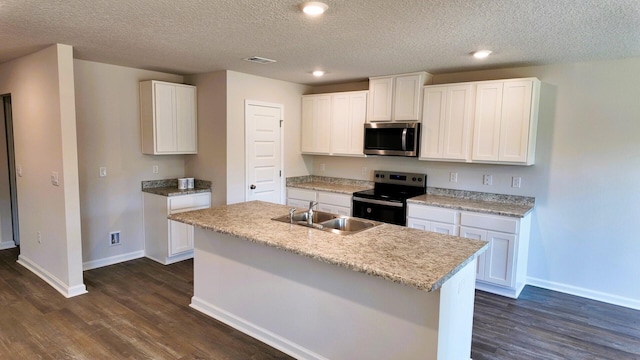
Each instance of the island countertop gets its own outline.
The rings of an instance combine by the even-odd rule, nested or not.
[[[457,237],[388,224],[383,224],[352,235],[341,235],[297,225],[270,220],[273,218],[288,214],[289,206],[256,201],[228,205],[170,215],[170,219],[287,251],[360,272],[375,276],[426,291],[437,291],[442,284],[485,250],[488,246],[488,242]]]

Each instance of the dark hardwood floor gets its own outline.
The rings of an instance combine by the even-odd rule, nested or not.
[[[18,249],[0,251],[0,359],[281,359],[290,357],[188,307],[192,294],[193,280],[192,261],[163,266],[146,258],[84,272],[84,277],[89,293],[67,300],[33,274],[16,263]],[[489,359],[640,359],[640,312],[528,286],[517,301],[481,292],[476,294],[472,355],[474,360]]]

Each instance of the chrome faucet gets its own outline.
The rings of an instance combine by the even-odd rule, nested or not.
[[[313,225],[313,207],[314,207],[319,203],[316,201],[310,201],[309,203],[309,207],[307,220],[307,224],[309,225]]]
[[[294,215],[294,214],[297,209],[295,208],[291,208],[289,211],[290,224],[291,223],[293,223]]]

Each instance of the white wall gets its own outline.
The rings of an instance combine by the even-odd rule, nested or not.
[[[301,95],[309,91],[309,87],[303,85],[235,72],[227,70],[227,174],[227,204],[243,202],[245,198],[245,151],[244,112],[245,100],[252,100],[280,104],[284,104],[284,151],[283,155],[284,163],[283,177],[307,175],[311,172],[311,158],[300,156],[300,139]]]
[[[72,47],[58,44],[24,57],[0,65],[0,93],[11,93],[12,101],[16,164],[22,168],[23,175],[17,178],[17,188],[21,245],[19,262],[45,280],[65,296],[73,296],[86,292],[82,279],[80,215],[76,143],[74,85]],[[60,186],[53,186],[49,178],[54,170],[59,174]],[[38,242],[38,231],[41,235]]]
[[[149,180],[175,178],[184,176],[184,155],[146,155],[141,153],[141,139],[139,115],[139,82],[145,80],[158,80],[182,83],[182,76],[79,60],[74,60],[78,141],[81,215],[82,225],[83,258],[85,268],[93,268],[142,256],[144,247],[141,180]],[[113,231],[120,231],[121,246],[109,246],[109,234]],[[99,169],[102,165],[107,168],[107,177],[99,177]],[[159,173],[153,174],[152,165],[158,165]]]
[[[533,215],[528,274],[532,283],[554,289],[640,309],[640,263],[637,259],[640,252],[640,238],[633,226],[640,214],[640,111],[640,58],[626,60],[529,67],[439,75],[434,76],[434,84],[518,77],[538,77],[542,83],[536,157],[536,164],[530,167],[424,162],[413,159],[386,157],[358,159],[331,157],[315,157],[313,174],[371,180],[371,170],[379,169],[424,172],[428,173],[428,186],[531,196],[536,197],[536,208]],[[522,189],[514,189],[509,186],[513,175],[522,176]],[[483,186],[481,180],[484,173],[494,174],[494,186]],[[448,181],[450,171],[459,172],[457,185]],[[367,174],[362,176],[362,167],[367,167]],[[326,171],[320,172],[321,164],[325,164]]]

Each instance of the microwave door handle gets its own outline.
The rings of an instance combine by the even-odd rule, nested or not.
[[[405,151],[407,150],[406,146],[407,140],[407,128],[404,128],[402,132],[402,150]]]

